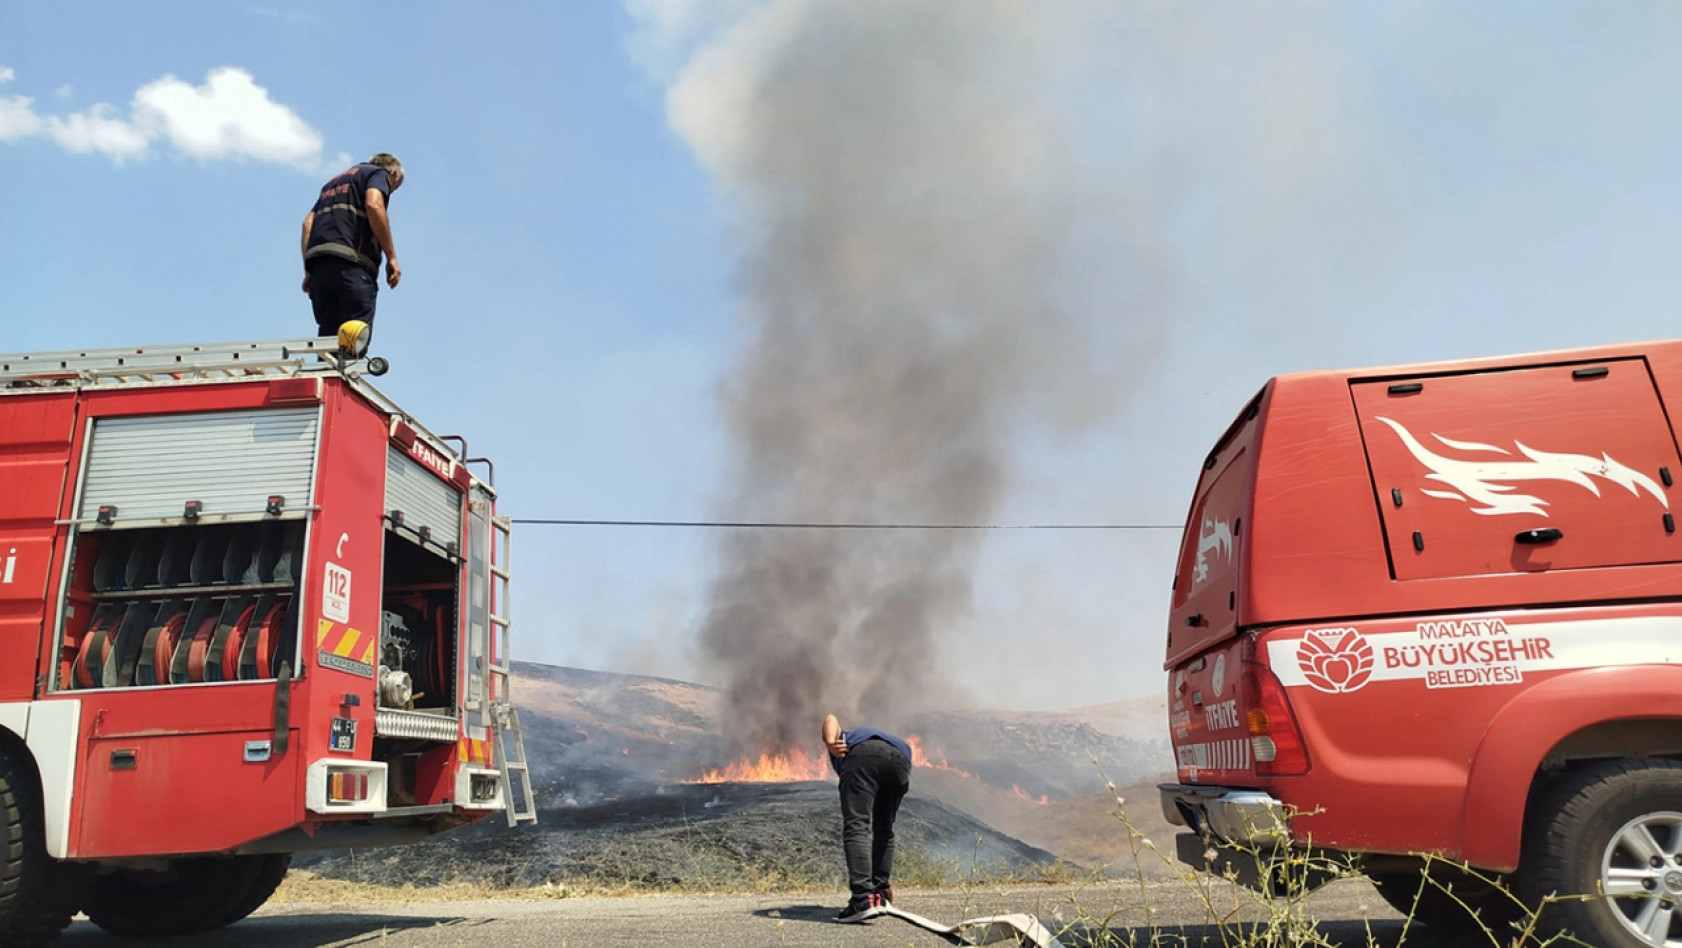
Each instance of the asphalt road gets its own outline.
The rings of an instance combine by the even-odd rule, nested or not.
[[[336,905],[270,905],[251,919],[222,931],[167,942],[187,948],[342,948],[353,946],[437,948],[625,948],[651,946],[812,946],[858,948],[914,948],[951,944],[897,919],[880,919],[861,925],[840,925],[830,919],[838,905],[814,896],[772,894],[617,898],[575,898],[534,901]],[[1232,944],[1211,921],[1203,900],[1183,884],[1163,883],[1141,890],[1138,885],[922,891],[900,892],[901,907],[948,924],[977,916],[1023,912],[1035,915],[1070,947],[1150,945],[1153,922],[1164,946]],[[1402,922],[1363,881],[1344,881],[1317,892],[1305,907],[1334,945],[1394,948],[1402,930]],[[113,939],[85,921],[77,921],[58,944],[68,948],[108,948],[163,943]],[[1247,897],[1220,890],[1213,901],[1218,911],[1231,917],[1258,918]],[[1410,934],[1409,944],[1452,945],[1447,939],[1422,937],[1423,931]],[[1105,919],[1107,928],[1093,929],[1090,919]]]

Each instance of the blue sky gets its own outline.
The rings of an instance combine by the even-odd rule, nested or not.
[[[437,431],[460,432],[495,461],[506,512],[522,517],[700,519],[721,510],[729,446],[715,397],[743,351],[733,274],[744,249],[741,213],[707,127],[668,103],[672,89],[712,95],[696,64],[730,57],[735,31],[781,0],[375,5],[371,3],[10,4],[0,13],[0,351],[298,336],[314,328],[299,284],[298,222],[342,154],[398,153],[409,173],[391,211],[405,282],[382,295],[375,347],[395,365],[382,386]],[[1178,522],[1205,449],[1266,377],[1286,371],[1464,357],[1670,336],[1681,299],[1682,15],[1664,4],[1295,4],[1286,12],[1069,2],[1029,26],[1052,32],[1081,24],[1074,65],[1020,77],[1066,104],[1078,149],[1152,213],[1162,299],[1115,321],[1153,320],[1160,336],[1116,409],[1072,439],[1027,428],[1011,446],[1016,470],[1000,522]],[[978,565],[971,614],[942,634],[951,656],[942,673],[979,700],[1039,708],[1102,702],[1156,690],[1175,535],[1026,533],[990,536]],[[519,658],[686,676],[718,538],[697,531],[524,528],[515,537]],[[1111,245],[1095,236],[1090,276],[1101,280]],[[224,105],[240,118],[231,128],[203,118]]]

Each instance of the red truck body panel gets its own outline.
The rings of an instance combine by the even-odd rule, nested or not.
[[[228,851],[288,831],[383,816],[362,812],[341,816],[308,807],[312,761],[369,762],[374,754],[383,610],[391,609],[392,527],[388,522],[388,467],[394,443],[459,506],[461,537],[468,536],[466,492],[473,483],[462,464],[421,438],[394,439],[394,411],[369,399],[345,376],[323,372],[295,377],[50,391],[29,389],[0,392],[0,622],[0,710],[78,706],[72,783],[61,787],[44,773],[46,795],[63,794],[69,822],[61,859],[100,860]],[[113,686],[77,681],[101,609],[129,609],[144,593],[98,592],[94,578],[98,545],[160,528],[117,512],[115,527],[91,523],[80,508],[100,421],[264,412],[272,409],[319,411],[303,459],[314,498],[301,510],[295,502],[264,521],[262,496],[227,515],[229,529],[248,523],[297,530],[293,583],[256,602],[274,602],[267,631],[295,630],[296,645],[264,637],[257,679]],[[468,700],[420,723],[456,729],[394,759],[390,777],[414,788],[402,805],[457,824],[479,820],[494,808],[458,798],[458,771],[488,767],[494,730],[468,724]],[[466,695],[467,550],[427,548],[424,534],[411,553],[434,581],[409,583],[418,594],[445,595],[437,624],[439,689]],[[127,464],[118,474],[138,479],[171,477],[175,445],[159,443],[156,451]],[[207,531],[175,515],[168,530]],[[282,654],[289,655],[290,684],[276,680]],[[271,448],[259,431],[250,447],[254,458]],[[229,508],[206,504],[207,523]],[[171,595],[166,584],[156,597],[161,609]]]
[[[1182,781],[1188,785],[1261,789],[1298,811],[1292,831],[1326,848],[1365,852],[1444,854],[1503,871],[1516,866],[1527,794],[1540,765],[1567,737],[1607,721],[1682,721],[1682,546],[1671,501],[1682,466],[1669,414],[1682,405],[1682,343],[1666,342],[1451,363],[1283,376],[1270,381],[1210,454],[1194,494],[1170,615],[1167,649],[1172,734]],[[1250,715],[1259,700],[1241,665],[1281,688],[1307,761],[1283,768],[1261,761]]]
[[[0,701],[28,700],[36,691],[36,667],[43,649],[41,630],[46,614],[47,592],[60,531],[54,524],[60,515],[77,407],[74,395],[53,394],[22,399],[0,400],[0,479],[8,488],[0,493],[0,644],[5,659],[0,662]]]

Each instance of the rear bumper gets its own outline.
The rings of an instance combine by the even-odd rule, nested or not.
[[[1263,791],[1173,784],[1162,784],[1159,788],[1164,816],[1170,824],[1188,827],[1197,837],[1210,836],[1221,842],[1244,845],[1255,844],[1279,845],[1291,841],[1282,803]]]

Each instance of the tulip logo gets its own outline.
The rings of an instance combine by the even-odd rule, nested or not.
[[[1325,693],[1340,694],[1352,692],[1364,686],[1371,676],[1374,666],[1374,653],[1371,645],[1355,628],[1308,631],[1298,647],[1297,662],[1310,686]]]

